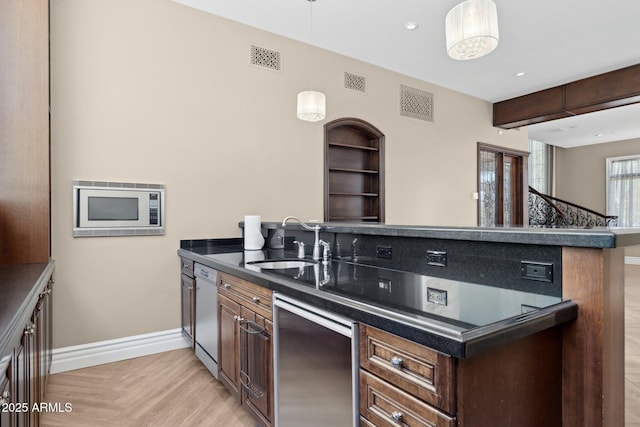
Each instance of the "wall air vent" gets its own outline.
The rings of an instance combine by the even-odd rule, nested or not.
[[[400,115],[430,122],[434,122],[434,94],[422,90],[402,85],[400,87]]]
[[[276,51],[268,49],[252,44],[250,46],[250,63],[255,66],[268,69],[275,71],[282,71],[282,56],[281,52]]]
[[[364,93],[366,93],[366,77],[353,74],[348,72],[344,72],[344,88]]]

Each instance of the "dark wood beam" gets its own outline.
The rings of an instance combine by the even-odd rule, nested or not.
[[[606,109],[640,102],[640,64],[631,66],[529,94],[499,102],[493,104],[493,125],[500,128],[509,129]]]

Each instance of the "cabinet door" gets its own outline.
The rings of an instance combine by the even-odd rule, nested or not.
[[[40,395],[39,402],[44,400],[46,384],[50,371],[52,356],[52,288],[53,280],[51,279],[48,285],[41,295],[41,303],[40,326],[38,334],[40,367],[39,376],[39,385]]]
[[[12,380],[13,393],[12,394],[11,402],[16,404],[29,403],[28,392],[28,385],[29,381],[28,372],[28,345],[29,337],[24,334],[18,347],[14,348],[14,362]],[[28,412],[21,410],[14,412],[14,425],[21,426],[28,426]]]
[[[28,400],[30,409],[34,403],[40,402],[40,343],[38,338],[42,327],[42,306],[40,301],[34,311],[32,318],[32,325],[25,332],[26,341],[28,350],[26,355],[27,359],[28,391]],[[29,425],[34,426],[39,426],[39,411],[28,411]]]
[[[11,402],[11,384],[9,380],[11,373],[11,366],[8,367],[6,373],[0,374],[0,427],[11,427],[11,413],[3,406]]]
[[[240,305],[225,297],[224,295],[218,294],[219,345],[219,358],[218,362],[219,372],[219,379],[236,398],[240,399],[239,386],[239,330],[238,325],[240,317]]]
[[[195,324],[194,320],[195,316],[195,292],[194,279],[182,273],[181,278],[181,286],[182,322],[182,330],[183,334],[189,341],[194,348],[195,343]]]
[[[241,391],[243,405],[249,409],[258,419],[261,426],[267,427],[271,425],[273,418],[273,372],[272,347],[273,325],[271,321],[243,307],[241,309],[242,318],[253,321],[265,329],[258,337],[252,337],[246,347],[241,344],[240,353],[240,357],[248,357],[248,366],[251,366],[254,373],[251,375],[260,375],[261,373],[262,378],[252,378],[252,380],[263,385],[264,387],[262,395],[256,395],[248,390],[243,386]],[[258,356],[260,360],[256,359]]]

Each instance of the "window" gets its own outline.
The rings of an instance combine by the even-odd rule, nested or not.
[[[623,157],[607,158],[606,162],[607,176],[607,215],[618,215],[617,225],[621,227],[640,227],[640,155]]]
[[[553,147],[545,143],[534,140],[529,140],[529,148],[530,152],[528,169],[529,179],[529,185],[541,193],[548,195],[552,195],[552,177],[553,155]]]

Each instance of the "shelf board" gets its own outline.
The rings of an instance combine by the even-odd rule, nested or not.
[[[375,170],[356,169],[348,168],[328,167],[330,168],[328,168],[330,172],[342,172],[355,173],[374,174],[378,174],[379,172]]]
[[[353,196],[372,197],[378,197],[378,193],[366,193],[346,192],[330,192],[329,194],[333,196]]]
[[[361,150],[368,151],[372,151],[376,152],[380,150],[376,147],[361,146],[357,145],[341,143],[333,142],[328,142],[329,146],[336,147]]]
[[[379,220],[378,216],[331,216],[329,220],[332,221],[342,221],[355,220],[353,219],[360,220],[370,220],[377,221]]]

